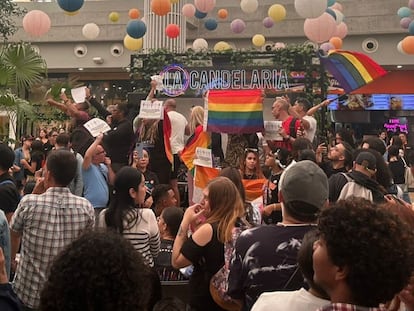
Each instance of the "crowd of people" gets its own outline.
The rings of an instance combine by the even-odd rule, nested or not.
[[[204,109],[198,106],[192,108],[188,119],[176,111],[177,103],[174,99],[165,100],[163,119],[141,119],[131,112],[127,103],[118,103],[109,113],[88,92],[84,103],[75,104],[62,92],[60,101],[48,98],[48,103],[67,113],[72,119],[72,130],[68,133],[40,128],[37,139],[30,135],[22,135],[21,146],[14,150],[0,142],[0,310],[186,310],[190,311],[233,310],[403,310],[414,311],[414,242],[414,211],[411,206],[410,191],[414,190],[414,157],[404,133],[397,133],[388,140],[386,131],[356,142],[349,130],[337,131],[334,141],[317,143],[317,123],[313,115],[330,101],[313,106],[307,99],[298,98],[291,104],[288,97],[277,97],[272,106],[272,116],[281,124],[276,138],[260,133],[233,134],[207,133],[203,131]],[[208,140],[218,175],[209,181],[198,199],[194,194],[194,180],[197,169],[189,150],[199,143],[201,147]],[[111,130],[94,137],[83,126],[90,118],[90,106],[96,107],[96,115],[109,123]],[[163,282],[185,282],[189,301],[181,301],[175,297],[162,297]],[[178,187],[178,174],[184,164],[187,170],[188,201],[181,196]],[[151,82],[150,100],[154,97],[156,84]],[[253,191],[249,185],[253,180],[260,186]]]

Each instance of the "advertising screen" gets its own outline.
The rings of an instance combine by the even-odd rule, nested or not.
[[[414,94],[373,94],[367,95],[359,94],[341,95],[331,94],[327,96],[328,99],[332,99],[333,101],[328,107],[328,109],[333,110],[349,111],[372,110],[414,110]]]

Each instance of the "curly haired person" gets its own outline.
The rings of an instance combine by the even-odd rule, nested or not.
[[[49,277],[42,290],[39,310],[46,311],[72,311],[79,310],[102,311],[120,311],[153,310],[149,306],[156,290],[157,286],[150,269],[145,263],[142,257],[132,246],[128,241],[121,236],[111,231],[90,231],[81,236],[61,252],[52,265]]]
[[[331,298],[331,304],[321,308],[317,311],[384,310],[380,304],[390,300],[407,284],[414,266],[413,254],[413,233],[396,215],[363,199],[339,200],[335,205],[322,211],[318,220],[319,240],[315,242],[313,256],[314,282],[324,289]]]

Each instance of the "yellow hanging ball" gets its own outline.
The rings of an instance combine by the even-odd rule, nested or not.
[[[284,20],[286,16],[286,10],[284,6],[279,4],[273,4],[268,10],[268,15],[273,21],[278,22]]]
[[[176,4],[180,1],[178,0],[170,0],[170,3],[172,4]]]
[[[123,42],[125,47],[126,48],[131,51],[137,51],[143,48],[143,40],[142,38],[136,39],[133,38],[128,35],[127,34],[124,38]]]
[[[224,41],[221,41],[217,42],[214,46],[213,50],[217,52],[222,51],[231,50],[231,46],[226,42]]]
[[[118,22],[119,20],[119,13],[117,12],[111,12],[108,17],[111,22]]]
[[[252,37],[252,42],[254,46],[258,47],[262,47],[265,43],[265,37],[261,34],[257,34]]]
[[[78,14],[79,13],[79,9],[78,11],[68,12],[70,11],[64,11],[65,14],[69,16],[74,16]]]

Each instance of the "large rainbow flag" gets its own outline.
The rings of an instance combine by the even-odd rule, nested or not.
[[[264,131],[263,110],[263,99],[261,90],[209,90],[206,106],[207,115],[205,127],[207,131],[211,132],[240,134],[245,133],[254,133]]]
[[[349,93],[367,84],[380,77],[385,75],[388,72],[366,55],[358,52],[341,50],[333,50],[329,52],[327,56],[320,55],[321,63],[327,71],[329,71],[339,83],[346,93]]]
[[[191,174],[194,175],[194,165],[193,163],[197,147],[206,148],[210,147],[211,141],[210,136],[207,132],[203,131],[203,126],[201,125],[196,128],[195,132],[192,137],[191,137],[182,151],[180,157],[183,162]]]

